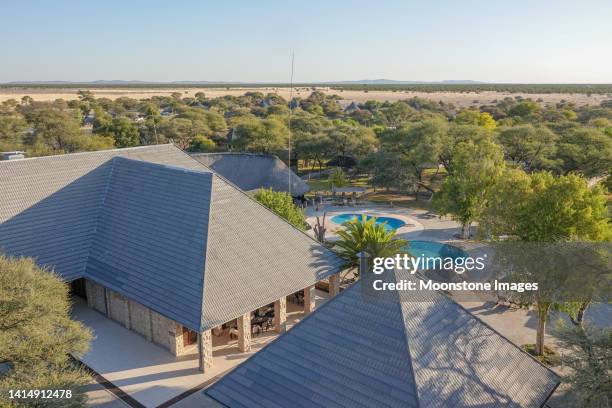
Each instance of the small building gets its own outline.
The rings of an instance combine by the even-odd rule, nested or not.
[[[23,151],[9,151],[7,152],[1,152],[0,155],[0,159],[4,161],[7,160],[15,160],[24,159],[25,157],[25,152]]]
[[[395,407],[399,408],[450,407],[456,408],[479,407],[542,407],[559,384],[558,376],[443,294],[428,291],[376,292],[366,290],[364,281],[359,281],[303,320],[289,332],[237,367],[205,391],[208,396],[229,408],[304,407],[357,407],[368,408]],[[400,272],[388,271],[388,282],[417,279],[405,271]]]
[[[352,101],[344,110],[345,113],[349,114],[360,109],[356,102]]]
[[[297,175],[291,170],[276,155],[251,153],[194,153],[190,155],[196,160],[227,179],[244,191],[255,191],[261,188],[277,191],[291,192],[292,197],[300,197],[309,191],[309,186]],[[291,181],[291,189],[288,188]]]

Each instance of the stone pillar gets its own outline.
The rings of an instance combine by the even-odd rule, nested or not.
[[[198,343],[199,365],[199,370],[206,373],[206,369],[212,367],[213,363],[213,356],[212,337],[211,332],[212,331],[208,330],[203,332],[198,335]]]
[[[274,302],[274,328],[277,333],[284,333],[286,330],[286,297],[284,297]]]
[[[238,345],[241,352],[246,352],[250,351],[251,347],[251,319],[250,312],[241,316],[237,319],[238,333]]]
[[[313,285],[304,289],[304,314],[306,315],[314,311],[315,307],[315,286]]]
[[[339,274],[335,274],[329,277],[329,297],[332,298],[337,295],[339,294],[340,284]]]
[[[110,291],[108,288],[104,288],[105,302],[106,314],[107,318],[111,319],[111,308]]]

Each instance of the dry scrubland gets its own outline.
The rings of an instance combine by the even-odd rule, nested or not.
[[[350,101],[363,102],[367,100],[394,101],[411,98],[415,96],[433,100],[438,100],[456,105],[461,107],[476,106],[483,104],[489,104],[496,100],[500,100],[508,96],[512,97],[520,95],[535,100],[541,99],[545,103],[556,103],[562,100],[570,101],[580,105],[598,105],[602,100],[610,99],[610,95],[600,94],[594,94],[590,96],[583,94],[550,93],[536,94],[484,91],[486,92],[425,92],[403,91],[375,91],[347,90],[339,91],[324,87],[315,88],[329,94],[338,94],[345,100]],[[213,98],[227,95],[240,96],[247,92],[277,93],[288,100],[290,93],[289,88],[262,87],[244,88],[177,88],[89,88],[98,98],[103,97],[114,99],[121,97],[128,97],[138,99],[156,96],[168,96],[174,92],[179,92],[186,96],[193,96],[198,92],[204,92],[207,97]],[[27,94],[38,101],[50,101],[61,98],[66,100],[77,99],[76,88],[57,88],[10,88],[0,89],[0,102],[10,99],[20,99]],[[305,98],[312,92],[312,88],[295,88],[293,94],[295,96]]]

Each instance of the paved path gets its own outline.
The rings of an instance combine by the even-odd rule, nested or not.
[[[116,396],[103,386],[94,380],[92,382],[85,386],[85,392],[88,398],[87,405],[91,407],[100,408],[129,408],[131,407]]]

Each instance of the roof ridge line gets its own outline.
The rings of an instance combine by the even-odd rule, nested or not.
[[[203,325],[203,321],[205,297],[205,292],[207,287],[206,282],[208,274],[206,272],[208,263],[207,259],[209,248],[210,226],[211,216],[213,204],[214,184],[213,180],[215,172],[210,171],[210,177],[208,180],[210,183],[210,192],[208,210],[208,215],[206,233],[206,238],[203,257],[202,282],[202,287],[200,305],[199,331],[198,336],[201,337]]]
[[[545,368],[560,380],[561,379],[560,375],[544,364],[538,360],[533,356],[525,351],[520,347],[513,342],[507,337],[501,333],[489,324],[477,316],[472,313],[462,305],[451,297],[445,293],[441,291],[434,291],[441,295],[448,300],[453,303],[472,318],[476,320],[499,336],[512,346],[530,358],[534,361],[541,366]],[[417,271],[416,275],[419,279],[424,280],[425,276],[418,272]],[[561,381],[559,381],[557,385],[558,386]]]
[[[237,152],[230,151],[226,152],[195,152],[191,154],[196,155],[239,155],[258,156],[262,156],[271,158],[275,158],[279,160],[281,160],[279,156],[275,154],[269,153],[244,152]]]
[[[411,348],[409,342],[408,336],[408,332],[406,326],[406,317],[404,313],[404,309],[402,306],[402,301],[400,296],[397,291],[393,293],[397,298],[397,305],[396,305],[399,309],[402,320],[403,325],[402,332],[407,350],[408,357],[413,383],[413,389],[415,394],[417,406],[416,408],[420,408],[420,399],[416,376],[413,365],[413,357],[411,353]],[[394,280],[397,281],[398,277],[396,273],[396,269],[393,269]]]
[[[133,150],[144,149],[148,149],[160,146],[167,146],[174,145],[170,143],[165,144],[151,145],[145,145],[122,148],[117,148],[111,149],[90,151],[86,151],[67,153],[55,154],[43,156],[27,157],[22,159],[14,160],[4,160],[0,161],[0,164],[7,163],[14,163],[26,161],[39,160],[53,158],[60,158],[68,156],[85,155],[99,153],[103,153],[119,151]]]
[[[92,247],[98,231],[98,227],[99,221],[101,217],[101,212],[105,206],[106,200],[110,187],[111,182],[113,175],[115,163],[114,164],[116,156],[111,158],[102,164],[103,165],[110,162],[110,168],[104,188],[102,195],[102,199],[99,205],[97,206],[96,217],[91,235],[91,240],[88,247],[87,251],[87,255],[85,261],[85,267],[83,273],[84,277],[87,273],[90,260],[91,252]]]
[[[130,162],[138,163],[142,165],[148,165],[154,167],[162,168],[171,170],[178,171],[185,173],[208,174],[214,172],[211,170],[196,170],[182,167],[170,164],[158,163],[145,160],[137,159],[121,156],[113,156],[110,160],[124,160]]]

